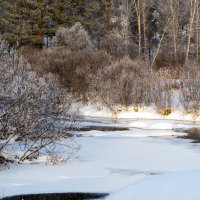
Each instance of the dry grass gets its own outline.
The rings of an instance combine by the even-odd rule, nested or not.
[[[170,108],[166,108],[162,110],[159,110],[156,112],[162,116],[167,116],[171,114],[172,113],[172,109]]]

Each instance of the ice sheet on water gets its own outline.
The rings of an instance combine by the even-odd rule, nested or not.
[[[77,160],[69,160],[66,164],[51,166],[40,163],[41,164],[27,164],[12,166],[9,170],[1,171],[0,174],[0,195],[3,196],[17,195],[17,194],[65,192],[100,192],[104,193],[116,191],[125,186],[145,180],[152,176],[160,176],[160,174],[178,171],[200,169],[200,161],[199,157],[200,153],[193,145],[184,140],[180,143],[176,142],[172,139],[136,138],[131,139],[123,137],[110,138],[98,137],[81,137],[83,138],[78,138],[81,149],[77,156]]]
[[[166,200],[196,200],[200,199],[200,170],[195,171],[177,172],[176,172],[158,176],[149,179],[136,184],[133,184],[123,188],[116,192],[110,195],[106,200],[133,200],[131,199],[140,200],[161,200],[159,199]]]

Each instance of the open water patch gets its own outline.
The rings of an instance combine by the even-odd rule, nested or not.
[[[33,194],[19,195],[8,197],[2,198],[2,200],[91,200],[104,199],[109,194],[101,193],[52,193],[48,194]]]

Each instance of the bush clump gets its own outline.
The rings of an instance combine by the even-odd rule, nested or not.
[[[76,113],[68,112],[68,110],[72,102],[70,96],[65,89],[61,87],[58,76],[51,73],[47,73],[43,76],[40,76],[32,70],[30,64],[22,57],[15,54],[11,56],[6,56],[0,60],[0,108],[1,106],[0,115],[0,154],[1,163],[6,163],[7,157],[1,155],[11,155],[10,159],[19,162],[23,162],[26,160],[32,160],[37,159],[40,155],[58,154],[58,147],[63,140],[66,142],[62,144],[62,149],[66,146],[66,152],[74,151],[76,145],[70,149],[72,142],[68,143],[72,137],[67,134],[69,129],[73,130],[76,125],[75,119],[78,117]],[[64,117],[66,121],[65,125],[59,121]]]
[[[159,112],[157,113],[163,116],[167,116],[171,114],[172,112],[171,108],[167,108],[165,109],[156,111]]]
[[[64,46],[73,51],[87,49],[94,49],[94,45],[93,45],[89,35],[88,34],[88,33],[81,24],[82,23],[77,22],[75,25],[69,28],[61,27],[59,27],[53,40],[53,45],[56,46]]]

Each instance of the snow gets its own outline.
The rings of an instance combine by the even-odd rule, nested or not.
[[[200,198],[200,194],[199,190],[200,186],[200,170],[196,170],[198,171],[190,171],[171,173],[164,175],[157,176],[141,182],[137,184],[133,184],[122,189],[113,194],[112,194],[105,200],[133,200],[131,199],[140,200],[179,200],[177,199],[184,200],[199,200]]]
[[[109,119],[98,119],[93,118],[92,121],[88,121],[84,121],[80,122],[80,127],[120,127],[127,128],[130,130],[122,131],[101,131],[97,130],[85,131],[81,131],[77,132],[77,135],[88,137],[128,137],[132,138],[137,137],[156,137],[177,136],[183,136],[187,135],[187,134],[180,130],[187,129],[196,127],[200,127],[200,123],[186,122],[171,120],[157,120],[137,119],[139,120],[134,119],[128,120],[120,119],[116,119],[115,122]],[[180,129],[179,132],[175,132],[176,129]]]
[[[90,117],[94,117],[101,118],[99,117],[108,118],[112,118],[113,116],[113,115],[108,109],[104,108],[100,109],[96,106],[95,105],[91,105],[89,106],[81,106],[81,109],[80,107],[79,112],[84,116]]]
[[[108,118],[127,119],[160,119],[188,121],[200,121],[200,116],[195,116],[191,114],[185,113],[180,108],[178,109],[176,108],[172,109],[172,113],[170,115],[164,116],[160,115],[156,112],[155,107],[150,107],[152,106],[140,108],[139,107],[138,112],[134,112],[134,107],[122,108],[124,107],[118,106],[119,107],[115,109],[117,111],[116,114],[112,113],[109,109],[101,106],[101,107],[97,105],[79,105],[80,109],[79,110],[82,115],[82,116],[86,117],[101,118]]]
[[[44,158],[42,157],[36,162],[29,162],[22,164],[15,164],[6,170],[0,171],[0,198],[14,195],[25,194],[76,192],[107,193],[111,193],[107,200],[127,200],[131,199],[146,200],[175,200],[179,199],[184,200],[196,200],[200,199],[198,189],[200,186],[200,144],[190,143],[190,140],[184,140],[170,136],[181,136],[186,134],[182,132],[175,132],[174,129],[183,128],[199,127],[200,123],[188,121],[180,121],[165,119],[122,119],[111,120],[108,113],[107,118],[95,118],[95,112],[93,118],[85,118],[85,121],[80,122],[80,127],[89,127],[93,126],[106,127],[124,127],[130,129],[125,131],[99,131],[93,130],[76,132],[77,135],[82,136],[76,138],[77,142],[81,147],[75,158],[70,160],[66,163],[53,166],[44,164]]]
[[[82,132],[78,132],[77,134],[82,136],[93,137],[128,137],[156,137],[173,136],[184,136],[188,134],[181,132],[168,131],[166,130],[161,131],[157,130],[148,130],[150,131],[143,130],[139,130],[121,131],[111,131],[107,132],[101,131],[97,131],[91,130],[93,131]]]
[[[127,135],[126,137],[117,136],[113,137],[108,137],[102,134],[102,137],[81,137],[77,139],[79,144],[81,145],[81,149],[78,153],[76,159],[70,160],[65,164],[52,166],[50,165],[29,163],[25,164],[15,165],[9,169],[0,172],[0,196],[10,196],[19,194],[65,192],[99,192],[108,193],[116,191],[128,185],[137,184],[147,180],[151,177],[159,177],[163,174],[167,174],[176,171],[183,171],[200,169],[200,150],[198,145],[189,143],[188,140],[184,140],[172,138],[161,138],[139,137],[131,137]],[[158,130],[157,135],[159,131],[163,133],[163,130]],[[153,130],[146,130],[152,132],[153,134]]]
[[[200,127],[200,124],[188,123],[183,123],[179,121],[169,120],[137,120],[129,123],[129,127],[133,127],[148,130],[146,129],[155,130],[170,130],[180,128],[184,129],[194,127]]]

